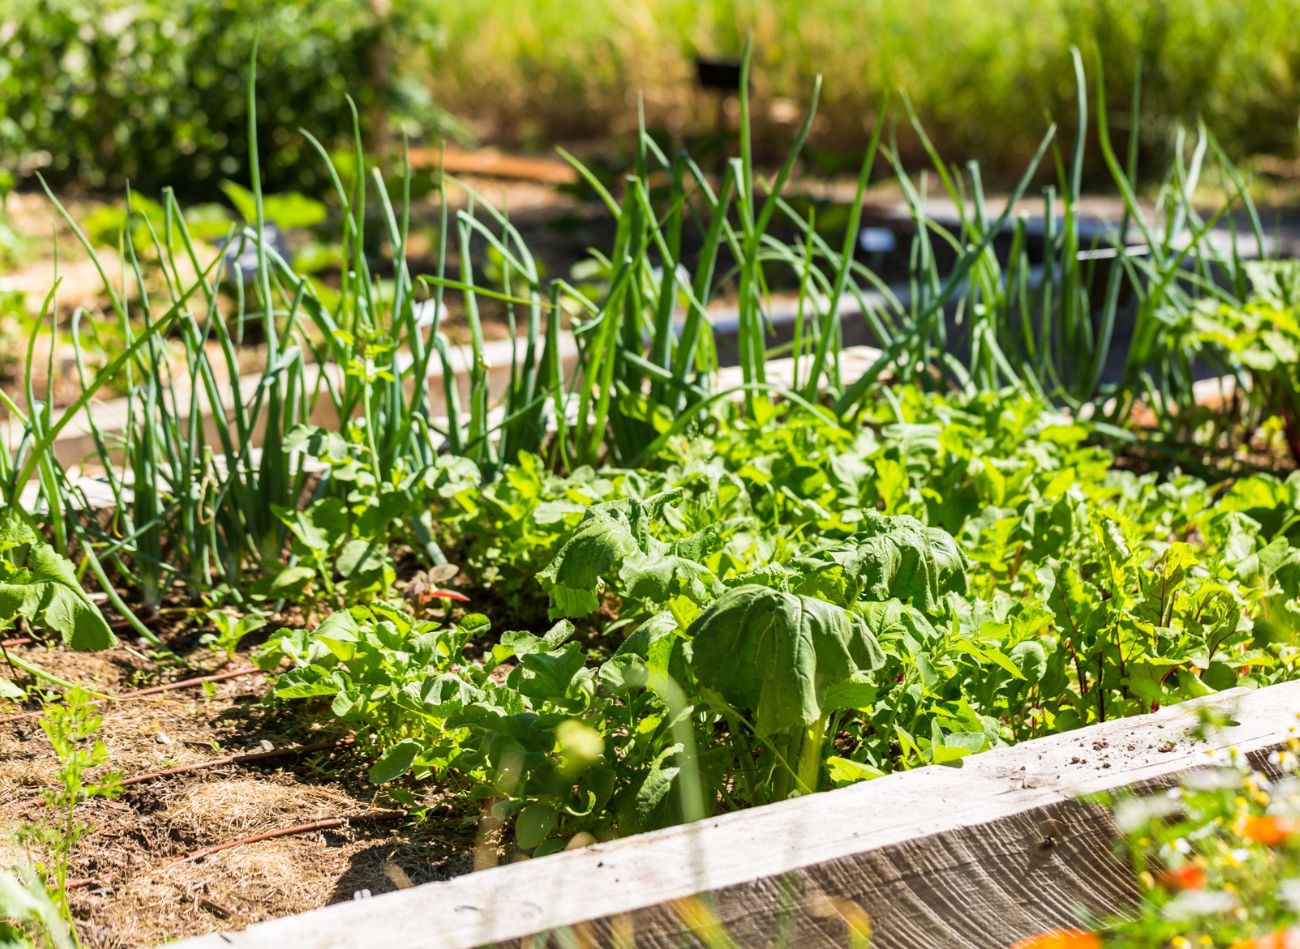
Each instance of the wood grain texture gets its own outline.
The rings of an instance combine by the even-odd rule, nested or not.
[[[876,949],[1001,948],[1029,933],[1074,922],[1079,907],[1104,912],[1123,908],[1135,894],[1126,870],[1112,856],[1113,826],[1106,810],[1076,802],[1080,794],[1172,780],[1180,773],[1205,762],[1207,751],[1232,746],[1260,756],[1284,742],[1300,708],[1300,682],[1254,691],[1236,690],[1136,718],[1111,722],[966,758],[960,767],[927,767],[854,786],[401,891],[181,943],[187,949],[338,949],[439,947],[453,949],[488,944],[547,943],[533,935],[561,929],[567,937],[556,945],[666,947],[703,944],[696,894],[705,894],[719,925],[738,946],[848,946],[848,922],[865,912],[871,919]],[[1204,742],[1193,737],[1199,706],[1223,708],[1236,723]]]

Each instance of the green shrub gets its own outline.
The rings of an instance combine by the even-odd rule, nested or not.
[[[1300,104],[1300,38],[1291,27],[1300,13],[1300,0],[1037,2],[817,0],[791,5],[769,0],[658,0],[633,6],[600,0],[577,5],[553,0],[368,0],[288,0],[274,5],[241,0],[9,0],[0,14],[0,167],[42,167],[48,177],[98,186],[134,185],[211,192],[220,178],[246,179],[245,86],[249,53],[258,39],[259,123],[267,188],[308,190],[327,184],[298,128],[307,128],[332,147],[352,134],[346,95],[356,98],[367,134],[379,123],[422,132],[447,126],[431,98],[503,145],[540,147],[631,130],[640,94],[649,127],[688,137],[713,132],[714,103],[695,94],[691,58],[698,53],[733,57],[753,37],[756,145],[764,156],[783,152],[792,132],[789,101],[804,102],[815,74],[827,80],[809,158],[837,168],[862,146],[864,126],[875,120],[886,92],[905,90],[941,151],[956,161],[977,157],[993,175],[1017,172],[1032,155],[1050,117],[1068,121],[1076,107],[1070,45],[1101,58],[1122,149],[1138,61],[1142,63],[1142,160],[1149,175],[1166,165],[1177,127],[1203,118],[1233,156],[1295,155]],[[904,133],[900,145],[908,161],[925,161],[917,141]],[[1103,174],[1099,155],[1092,153],[1090,172]]]
[[[328,146],[349,143],[353,127],[345,96],[354,96],[366,131],[378,120],[406,122],[416,131],[440,120],[421,84],[408,78],[423,49],[432,48],[431,17],[421,14],[421,0],[399,0],[382,20],[371,5],[350,0],[288,0],[273,4],[242,0],[17,0],[0,18],[0,167],[38,167],[53,182],[73,180],[93,186],[119,186],[125,179],[148,191],[169,183],[181,190],[213,192],[221,178],[247,179],[247,84],[249,59],[257,43],[258,131],[265,153],[261,168],[268,188],[326,186],[318,158],[296,128],[307,127]]]

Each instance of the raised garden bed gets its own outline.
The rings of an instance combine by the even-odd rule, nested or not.
[[[1138,896],[1130,869],[1113,852],[1116,829],[1108,809],[1078,802],[1081,796],[1106,791],[1166,786],[1230,746],[1261,763],[1294,734],[1300,684],[1291,683],[1253,692],[1235,691],[1127,720],[1106,723],[972,756],[956,767],[930,767],[735,814],[435,883],[183,943],[186,949],[272,949],[290,944],[308,949],[358,949],[375,946],[462,949],[556,936],[558,942],[672,947],[717,939],[745,946],[767,945],[775,937],[791,945],[845,947],[866,913],[877,949],[1002,949],[1034,933],[1076,925],[1080,908],[1098,915],[1131,909]],[[1198,714],[1209,707],[1228,714],[1235,723],[1205,739]],[[707,918],[692,910],[691,899],[706,896]]]
[[[765,941],[788,925],[795,941],[875,938],[885,945],[993,945],[1094,912],[1164,907],[1154,871],[1220,871],[1192,844],[1153,852],[1131,878],[1115,863],[1103,811],[1067,804],[1067,793],[1170,777],[1206,749],[1187,737],[1196,698],[1237,718],[1207,741],[1296,754],[1282,730],[1297,698],[1300,480],[1277,476],[1280,460],[1300,458],[1293,366],[1279,355],[1300,344],[1292,271],[1209,249],[1200,258],[1176,228],[1154,236],[1095,288],[1075,230],[1030,249],[999,255],[1009,215],[977,202],[943,263],[918,225],[904,300],[855,255],[874,138],[840,240],[830,241],[777,196],[793,160],[765,187],[746,155],[717,182],[641,140],[642,169],[615,194],[584,172],[616,232],[578,283],[542,275],[519,230],[492,208],[445,219],[458,247],[418,274],[394,189],[337,189],[346,224],[338,288],[322,288],[260,239],[234,328],[260,330],[267,365],[253,382],[214,372],[213,355],[238,363],[213,276],[165,268],[143,329],[64,413],[7,399],[16,435],[0,456],[0,623],[14,627],[0,681],[10,766],[3,805],[40,871],[0,869],[1,924],[34,938],[76,924],[86,942],[113,947],[265,923],[228,939],[346,945],[515,940],[557,927],[579,942]],[[1229,822],[1263,864],[1300,842],[1300,821],[1252,788]],[[1271,895],[1211,922],[1228,943],[1292,921]],[[468,349],[452,350],[424,306],[457,295],[473,337]],[[102,385],[132,379],[115,434],[87,410]],[[519,346],[489,343],[478,303],[513,315]],[[1231,400],[1207,407],[1196,379],[1201,363],[1231,376]],[[390,284],[370,266],[375,209],[393,255]],[[168,332],[187,346],[186,385],[160,371]],[[63,462],[89,435],[102,480],[87,481]],[[1191,185],[1174,175],[1161,204],[1196,222]],[[315,921],[263,922],[286,912],[341,901]],[[1059,182],[1068,222],[1079,200],[1077,167]],[[515,860],[521,864],[417,889],[435,877]],[[878,338],[878,349],[855,348],[854,311]],[[717,319],[722,287],[734,292],[734,321]],[[795,287],[793,307],[773,305],[772,287]]]
[[[957,945],[1000,946],[1037,928],[1071,922],[1079,906],[1061,902],[1050,887],[1040,904],[1029,898],[1037,872],[1077,871],[1094,913],[1121,909],[1135,892],[1124,868],[1109,859],[1112,827],[1100,808],[1074,809],[1061,802],[1072,794],[1169,777],[1203,755],[1205,745],[1182,740],[1196,719],[1192,706],[1178,706],[1150,719],[1125,719],[962,759],[956,767],[924,769],[675,829],[604,844],[567,856],[476,875],[430,893],[418,888],[393,898],[419,898],[428,916],[357,903],[345,913],[376,912],[411,928],[399,932],[334,916],[296,918],[212,940],[263,945],[274,939],[304,945],[427,945],[427,926],[445,916],[468,923],[438,926],[440,945],[465,946],[516,938],[556,927],[570,927],[629,914],[640,945],[675,945],[684,928],[680,899],[721,890],[715,911],[729,935],[746,945],[776,925],[792,925],[798,939],[843,945],[845,899],[871,916],[879,945],[922,946],[943,935]],[[204,661],[191,633],[175,638],[162,618],[163,640],[192,666],[165,679],[204,673],[209,681],[107,703],[102,734],[129,783],[123,797],[83,809],[95,830],[78,851],[71,905],[91,922],[97,946],[140,945],[178,935],[231,929],[367,894],[376,895],[511,858],[508,838],[483,837],[483,815],[450,796],[413,831],[403,828],[403,815],[359,778],[367,760],[344,731],[263,703],[268,681],[240,655],[227,667]],[[13,744],[6,816],[16,823],[41,817],[39,791],[50,760],[33,714],[19,713],[0,722]],[[131,649],[90,656],[54,653],[20,642],[7,644],[12,654],[38,660],[48,671],[118,695],[154,667]],[[1243,728],[1212,739],[1256,751],[1282,742],[1300,686],[1286,685],[1212,700],[1232,707]],[[505,891],[549,894],[506,913],[486,897]],[[842,371],[859,374],[879,358],[879,351],[848,349],[841,358]],[[955,922],[941,896],[958,892],[981,909]],[[773,385],[791,386],[792,360],[771,360],[766,369]],[[540,880],[585,880],[579,896],[543,889]],[[740,382],[739,369],[718,379],[720,389]],[[355,934],[355,942],[336,943],[339,931]]]

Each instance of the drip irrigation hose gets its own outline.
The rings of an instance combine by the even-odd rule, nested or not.
[[[314,831],[344,827],[357,822],[370,821],[387,821],[404,819],[407,815],[400,811],[379,811],[363,814],[341,817],[326,818],[259,833],[201,848],[168,861],[163,867],[195,862],[224,851],[246,845]],[[68,890],[100,885],[109,886],[101,878],[92,876],[73,879],[65,885]]]
[[[194,862],[223,851],[248,844],[319,830],[329,829],[346,826],[355,821],[369,820],[380,821],[404,819],[406,814],[400,811],[380,811],[372,813],[347,817],[327,818],[260,833],[198,849],[171,861],[174,864]]]
[[[253,666],[189,679],[119,694],[105,698],[93,700],[93,704],[105,704],[117,701],[138,698],[201,685],[218,682],[258,673],[262,671]],[[44,713],[40,710],[36,710],[0,717],[0,724],[3,724],[38,718]]]
[[[272,759],[312,753],[338,747],[339,741],[321,741],[304,745],[289,746],[261,751],[225,756],[140,774],[125,778],[118,782],[119,787],[128,787],[168,777],[192,773],[222,766],[251,764]],[[33,797],[17,802],[19,807],[41,803],[42,797]]]
[[[192,763],[133,776],[122,780],[120,786],[125,787],[148,782],[166,777],[190,773],[227,765],[244,765],[276,758],[316,752],[334,747],[336,743],[332,741],[324,741],[306,745],[294,746],[229,756]]]

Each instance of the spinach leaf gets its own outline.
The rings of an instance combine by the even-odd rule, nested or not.
[[[0,629],[21,618],[39,629],[48,629],[57,632],[65,644],[79,651],[103,650],[117,642],[116,638],[98,608],[83,590],[72,565],[42,541],[25,516],[14,507],[0,511]]]
[[[752,715],[757,735],[766,736],[812,725],[823,716],[822,703],[827,687],[850,678],[854,673],[874,670],[884,663],[884,652],[862,618],[825,600],[788,593],[757,585],[745,585],[727,591],[692,623],[686,634],[692,641],[692,669],[700,685],[713,689],[735,708]]]

